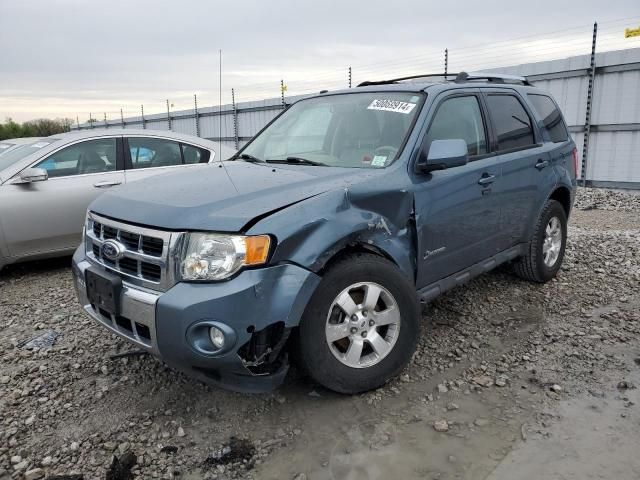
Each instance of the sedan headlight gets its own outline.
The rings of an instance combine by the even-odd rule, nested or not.
[[[254,266],[266,263],[270,247],[270,237],[266,235],[249,236],[206,233],[196,233],[188,233],[181,262],[181,275],[183,280],[200,280],[204,281],[224,279],[232,275],[245,266]]]

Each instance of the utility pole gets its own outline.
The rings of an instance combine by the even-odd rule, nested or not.
[[[142,103],[141,106],[141,110],[142,128],[145,129],[146,129],[146,124],[144,114],[144,107]]]
[[[348,68],[348,87],[351,88],[352,88],[352,68],[350,65]]]
[[[124,109],[120,108],[121,120],[121,124],[122,128],[125,128],[125,123],[123,115],[123,110]]]
[[[167,98],[166,102],[167,112],[167,122],[168,130],[171,130],[171,123],[170,110],[169,101]]]

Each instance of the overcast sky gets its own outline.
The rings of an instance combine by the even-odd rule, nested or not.
[[[198,93],[200,105],[218,104],[218,50],[222,48],[224,101],[228,101],[232,86],[239,100],[279,96],[279,79],[284,78],[291,94],[347,85],[347,66],[352,65],[355,81],[397,74],[442,70],[443,48],[450,48],[450,69],[479,68],[587,53],[590,46],[590,25],[597,19],[601,26],[603,48],[639,47],[640,39],[623,39],[624,28],[640,25],[640,2],[636,0],[542,0],[524,3],[488,0],[441,2],[423,0],[349,1],[239,0],[229,1],[181,0],[91,1],[69,0],[0,0],[0,122],[7,116],[20,121],[41,117],[79,117],[82,123],[92,111],[94,117],[118,117],[121,106],[127,115],[137,115],[142,102],[147,113],[162,111],[167,97],[176,109],[191,107],[194,93]]]

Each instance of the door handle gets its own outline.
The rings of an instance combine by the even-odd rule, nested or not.
[[[480,179],[478,180],[478,184],[482,186],[484,186],[492,184],[495,180],[495,175],[484,173]]]
[[[545,160],[539,159],[535,165],[535,168],[539,170],[541,170],[545,168],[549,165],[549,161],[547,160]]]
[[[104,181],[102,182],[98,182],[94,184],[94,187],[99,188],[106,188],[119,185],[123,182],[109,181]]]

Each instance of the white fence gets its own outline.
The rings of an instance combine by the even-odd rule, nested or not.
[[[590,54],[560,59],[491,69],[496,72],[524,75],[535,85],[552,93],[563,111],[579,152],[584,180],[592,186],[612,186],[626,188],[640,188],[640,86],[640,48],[622,50],[595,54],[595,74],[591,94],[592,110],[587,130],[586,113],[589,102]],[[168,113],[125,118],[119,121],[98,121],[73,127],[83,129],[116,127],[167,130],[204,137],[237,148],[241,147],[287,105],[303,96],[271,99],[172,112]],[[581,163],[585,131],[590,136],[587,163]]]

